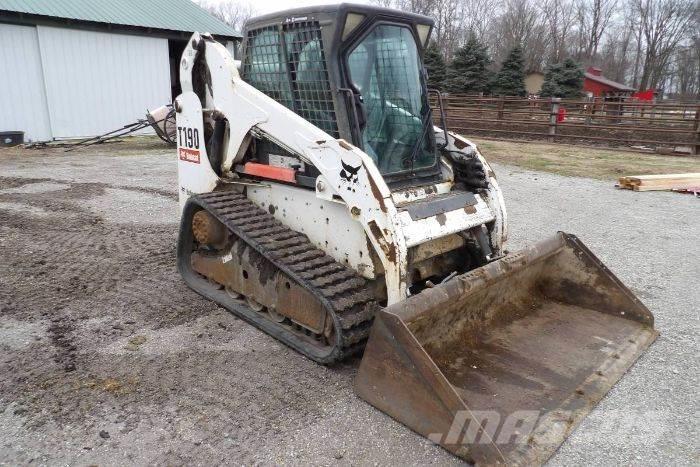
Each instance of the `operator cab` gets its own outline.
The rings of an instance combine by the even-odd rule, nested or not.
[[[341,4],[337,5],[308,7],[289,11],[283,15],[273,14],[255,18],[245,25],[242,74],[245,81],[336,138],[348,140],[368,154],[375,163],[389,185],[422,184],[438,181],[441,175],[422,57],[433,23],[429,17],[363,5]]]

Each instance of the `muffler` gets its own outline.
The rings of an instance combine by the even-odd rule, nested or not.
[[[650,311],[574,236],[560,232],[550,239],[469,272],[378,312],[355,383],[355,391],[363,399],[407,426],[469,462],[480,464],[543,464],[657,336]]]

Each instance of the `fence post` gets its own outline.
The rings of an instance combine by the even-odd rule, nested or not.
[[[503,119],[504,111],[504,103],[505,99],[504,96],[500,96],[500,98],[498,104],[498,114],[497,118],[498,120],[502,120]]]
[[[700,105],[698,105],[695,114],[694,128],[695,144],[693,148],[693,155],[700,155]]]
[[[586,125],[590,125],[592,122],[592,116],[594,112],[595,102],[595,97],[593,96],[591,97],[587,97],[586,100],[588,101],[587,105],[585,123]]]
[[[557,118],[559,110],[561,98],[552,97],[551,100],[551,105],[549,123],[548,133],[549,135],[548,139],[551,143],[555,141],[557,122]]]

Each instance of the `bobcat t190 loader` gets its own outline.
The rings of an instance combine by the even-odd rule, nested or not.
[[[182,216],[178,245],[178,267],[188,286],[313,360],[327,365],[365,350],[354,387],[359,396],[397,420],[468,461],[487,464],[544,462],[656,337],[651,312],[574,236],[562,232],[519,253],[506,254],[506,208],[494,173],[472,142],[454,133],[433,124],[422,54],[434,23],[429,17],[367,6],[345,4],[294,10],[253,19],[246,25],[241,64],[207,34],[194,33],[179,63],[182,93],[176,100],[179,182]]]

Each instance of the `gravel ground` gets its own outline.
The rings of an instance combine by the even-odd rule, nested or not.
[[[210,464],[214,463],[365,464],[450,464],[459,460],[354,397],[351,385],[359,360],[328,368],[314,364],[189,290],[177,276],[174,259],[177,221],[176,166],[171,150],[122,155],[101,148],[77,153],[0,153],[0,464]],[[573,434],[550,461],[551,465],[624,464],[695,464],[700,462],[698,440],[698,273],[700,269],[700,201],[686,194],[618,192],[611,183],[525,171],[514,167],[496,166],[508,205],[511,234],[509,249],[516,250],[560,230],[576,233],[647,304],[656,317],[661,337]]]

